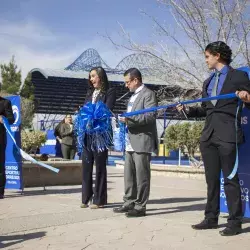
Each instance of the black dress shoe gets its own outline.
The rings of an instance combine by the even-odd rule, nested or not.
[[[241,226],[236,226],[238,227],[227,227],[221,231],[219,232],[221,236],[233,236],[241,233],[242,231],[242,230]]]
[[[114,208],[113,211],[115,213],[125,213],[131,210],[133,210],[134,207],[132,206],[120,206],[122,207]]]
[[[134,209],[129,211],[126,213],[127,218],[128,217],[142,217],[146,215],[146,214],[145,210],[138,210]]]
[[[194,225],[192,225],[192,228],[196,230],[203,230],[210,229],[214,229],[218,228],[218,220],[206,219],[204,219],[201,223]]]
[[[2,194],[0,194],[0,199],[4,199],[4,195]]]

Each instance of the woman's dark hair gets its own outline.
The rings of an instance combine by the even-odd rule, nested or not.
[[[206,51],[215,56],[215,55],[220,54],[220,59],[228,65],[232,62],[232,51],[230,47],[225,43],[222,41],[217,41],[212,43],[211,43],[206,46],[205,51]]]
[[[125,70],[124,76],[127,76],[128,74],[130,75],[130,79],[133,80],[136,78],[141,82],[142,82],[142,76],[140,71],[136,68],[132,68],[128,69],[126,72]]]
[[[89,89],[92,93],[94,90],[94,88],[90,80],[90,74],[92,71],[96,71],[97,74],[100,79],[101,83],[101,90],[102,92],[106,92],[109,88],[110,87],[109,84],[106,72],[102,67],[93,67],[89,72]]]

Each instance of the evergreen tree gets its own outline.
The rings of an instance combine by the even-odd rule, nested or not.
[[[18,70],[18,68],[15,62],[15,60],[14,55],[11,60],[8,64],[2,64],[0,65],[2,81],[2,87],[1,85],[2,90],[10,94],[17,94],[20,88],[21,84],[21,70]]]
[[[34,100],[34,86],[32,82],[31,81],[31,73],[28,73],[28,74],[24,82],[24,86],[23,84],[20,94],[22,97],[30,100]]]

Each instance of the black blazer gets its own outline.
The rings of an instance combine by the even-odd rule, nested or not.
[[[15,120],[14,115],[12,109],[11,102],[8,100],[4,98],[0,97],[0,116],[5,116],[8,120],[10,124],[13,124]],[[1,122],[0,124],[0,144],[6,145],[6,132],[3,124]]]
[[[110,88],[106,91],[108,92],[100,92],[96,98],[96,102],[99,101],[101,101],[106,104],[107,107],[112,111],[114,107],[116,99],[116,92],[115,88]],[[84,105],[89,102],[93,102],[92,101],[93,90],[89,91],[88,90],[85,100]],[[90,148],[91,146],[88,141],[88,137],[85,137],[84,142],[84,146]],[[110,146],[112,146],[111,144]]]
[[[106,104],[107,107],[112,111],[114,107],[116,99],[116,92],[115,88],[110,88],[106,91],[108,92],[100,92],[97,97],[96,99],[96,103],[97,101],[101,101]],[[86,96],[84,103],[84,105],[88,102],[92,102],[92,97],[93,91],[89,91]]]
[[[60,130],[59,132],[62,139],[62,144],[68,145],[71,146],[75,146],[75,139],[73,130],[70,129],[70,125],[66,123],[62,123],[60,126],[59,130]]]
[[[200,107],[191,107],[187,113],[189,117],[206,117],[205,125],[200,140],[203,141],[207,141],[214,130],[221,141],[228,142],[236,142],[235,125],[235,120],[238,103],[238,98],[232,98],[230,99],[218,100],[215,106],[213,105],[211,101],[203,102]],[[234,93],[238,90],[245,90],[250,92],[250,82],[247,73],[242,71],[237,70],[230,68],[222,88],[220,95]],[[242,104],[241,104],[238,115],[237,120],[237,129],[238,143],[244,143],[244,136],[241,127],[241,118]],[[202,95],[203,98],[208,97],[207,93],[207,89],[212,77],[211,75],[203,84]],[[245,104],[247,108],[250,108],[250,104]]]

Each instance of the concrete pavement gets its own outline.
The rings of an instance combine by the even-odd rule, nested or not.
[[[80,208],[81,192],[81,186],[59,186],[47,187],[45,192],[40,188],[26,188],[23,196],[14,191],[7,191],[5,200],[0,200],[0,248],[9,249],[39,250],[44,249],[54,250],[61,249],[142,249],[203,249],[234,249],[239,248],[243,250],[250,248],[250,223],[248,219],[243,226],[243,233],[237,236],[225,237],[220,236],[219,232],[226,223],[226,215],[220,217],[221,228],[216,230],[196,231],[191,228],[191,224],[199,222],[203,217],[206,192],[206,187],[204,181],[172,177],[158,176],[152,176],[152,184],[150,200],[147,209],[147,216],[142,218],[127,218],[122,214],[116,214],[112,212],[113,207],[121,204],[123,193],[123,170],[112,167],[108,167],[108,196],[109,205],[103,209],[93,210]]]

